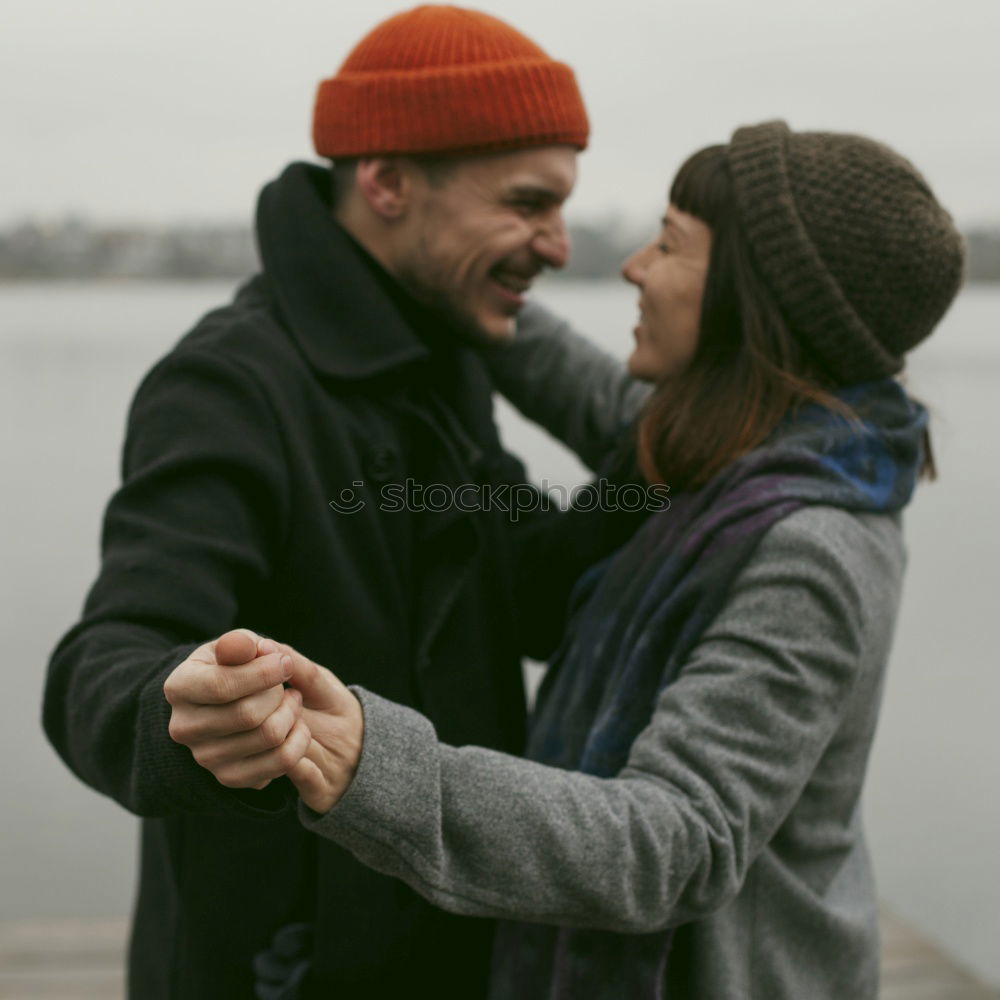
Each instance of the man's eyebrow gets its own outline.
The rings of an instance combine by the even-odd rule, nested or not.
[[[528,183],[517,183],[507,191],[508,197],[519,199],[523,198],[548,203],[554,203],[562,200],[562,196],[552,188],[540,184]]]

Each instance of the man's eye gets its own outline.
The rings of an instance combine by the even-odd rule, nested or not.
[[[538,201],[530,199],[516,199],[511,204],[516,210],[525,215],[529,215],[534,214],[541,210],[541,205]]]
[[[664,243],[658,243],[657,248],[660,252],[666,254],[670,253],[669,247]]]

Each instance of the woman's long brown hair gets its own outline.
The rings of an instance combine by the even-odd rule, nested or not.
[[[807,402],[820,404],[852,421],[856,414],[831,392],[835,388],[793,333],[758,273],[740,229],[724,146],[711,146],[691,156],[680,169],[670,190],[670,203],[707,224],[712,232],[712,247],[703,301],[698,346],[686,372],[659,384],[648,402],[639,424],[639,462],[644,475],[652,482],[667,483],[676,491],[699,488],[735,459],[761,444],[790,412]],[[935,476],[929,441],[926,436],[924,474]]]

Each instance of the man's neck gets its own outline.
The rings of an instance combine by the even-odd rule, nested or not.
[[[360,246],[377,262],[390,277],[397,280],[392,263],[392,258],[382,234],[372,225],[372,221],[355,200],[348,198],[344,203],[336,208],[333,213],[336,221],[352,238]]]
[[[432,351],[451,353],[463,340],[454,325],[454,320],[438,308],[425,304],[415,297],[388,265],[383,241],[371,238],[370,228],[359,224],[358,215],[342,208],[333,212],[334,219],[369,260],[373,273],[388,297],[393,301],[412,329]],[[379,254],[380,247],[384,252]]]

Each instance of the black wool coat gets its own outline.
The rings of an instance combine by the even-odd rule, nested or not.
[[[412,995],[472,999],[483,994],[492,924],[439,912],[400,883],[364,868],[343,850],[304,831],[295,817],[293,790],[285,778],[261,792],[226,790],[168,735],[169,707],[161,691],[167,674],[197,645],[239,625],[287,641],[343,678],[425,712],[444,741],[521,751],[525,712],[518,656],[544,654],[556,637],[567,590],[579,570],[620,540],[570,518],[523,514],[515,523],[501,511],[442,504],[440,489],[430,510],[386,509],[384,490],[412,483],[450,488],[522,482],[524,468],[503,450],[492,420],[490,385],[477,354],[411,302],[331,219],[324,170],[295,164],[262,194],[257,227],[264,269],[228,305],[207,315],[144,379],[132,404],[123,456],[123,484],[106,509],[100,571],[81,616],[51,656],[43,717],[52,744],[81,779],[143,818],[140,879],[130,954],[130,996],[144,1000],[212,1000],[253,996],[251,960],[283,925],[302,921],[314,927],[310,994],[342,998]]]

